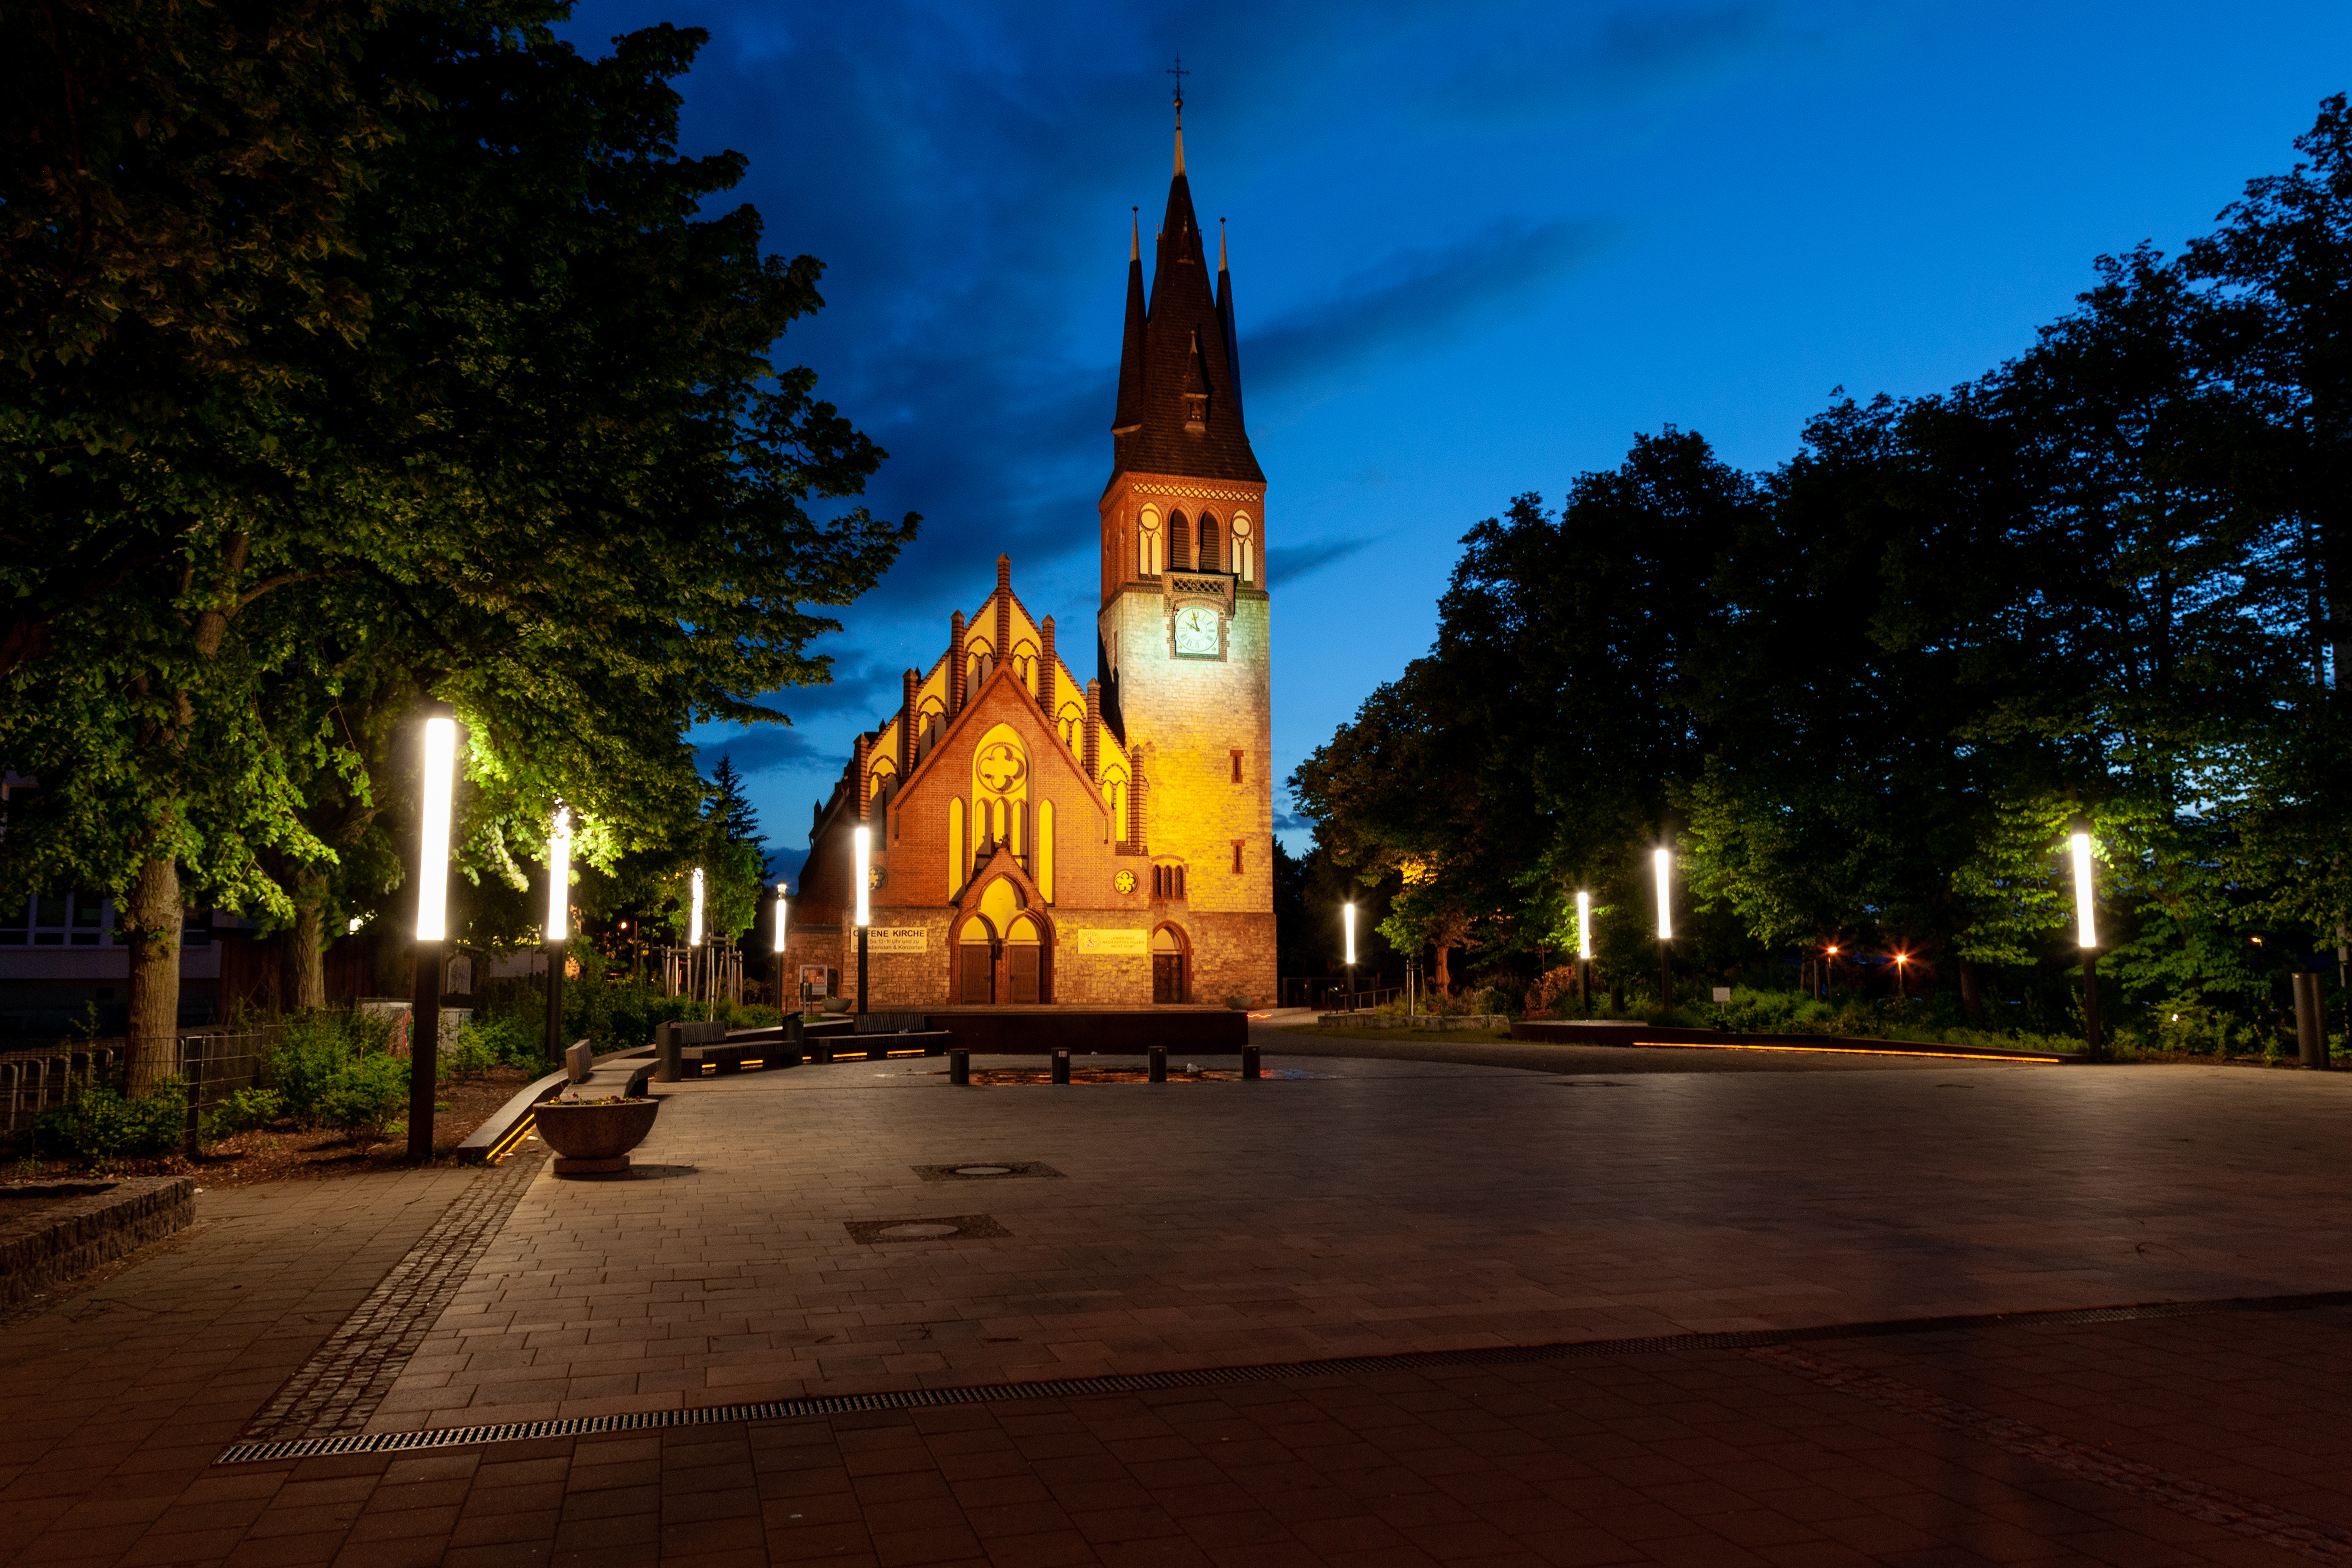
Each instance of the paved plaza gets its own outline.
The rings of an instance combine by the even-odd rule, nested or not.
[[[559,1181],[540,1162],[204,1194],[197,1229],[0,1338],[0,1561],[125,1563],[791,1562],[1843,1563],[2352,1562],[2345,1418],[2352,1415],[2352,1201],[2340,1176],[2352,1079],[2242,1068],[2074,1066],[1265,1038],[1269,1080],[951,1088],[939,1058],[845,1063],[673,1085],[631,1180]],[[570,1419],[583,1427],[497,1442],[449,1430]],[[309,1442],[292,1457],[216,1464],[234,1444]],[[336,1436],[373,1450],[317,1455]]]

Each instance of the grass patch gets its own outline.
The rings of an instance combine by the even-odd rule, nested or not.
[[[1302,1037],[1420,1043],[1490,1043],[1512,1039],[1508,1030],[1475,1029],[1441,1030],[1383,1028],[1318,1024],[1279,1026],[1282,1034]]]

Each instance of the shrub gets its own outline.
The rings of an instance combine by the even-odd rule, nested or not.
[[[175,1078],[160,1082],[145,1096],[127,1099],[106,1083],[70,1085],[63,1104],[37,1119],[35,1140],[44,1149],[104,1161],[119,1156],[160,1153],[177,1148],[184,1134],[187,1104],[184,1084]]]
[[[247,1089],[235,1091],[200,1120],[200,1140],[207,1145],[242,1131],[266,1125],[286,1112],[284,1097],[274,1089]]]
[[[317,1118],[331,1127],[362,1137],[380,1137],[406,1098],[410,1085],[409,1066],[386,1055],[365,1056],[347,1064],[317,1099]]]
[[[533,1070],[544,1065],[542,1036],[514,1016],[478,1017],[460,1030],[448,1047],[436,1057],[438,1078],[478,1078],[501,1066]]]

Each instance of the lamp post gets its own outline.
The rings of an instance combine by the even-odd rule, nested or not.
[[[1834,944],[1826,945],[1822,974],[1822,998],[1826,1004],[1831,998],[1831,973],[1839,948]]]
[[[785,978],[787,966],[788,904],[788,884],[780,880],[776,889],[772,942],[774,981],[780,1015],[785,1008]]]
[[[862,1016],[868,1012],[868,929],[870,918],[870,878],[871,828],[861,824],[853,833],[856,886],[855,918],[857,940],[857,1013]]]
[[[1592,954],[1591,930],[1591,904],[1589,891],[1580,890],[1576,896],[1578,931],[1578,981],[1580,1010],[1588,1019],[1591,1013],[1590,975]]]
[[[545,1041],[547,1059],[551,1065],[560,1065],[564,1046],[562,996],[569,935],[568,914],[568,886],[572,826],[569,809],[560,799],[556,804],[551,823],[548,860],[549,884],[547,916],[543,932],[543,949],[547,965]]]
[[[1671,974],[1671,942],[1673,935],[1670,901],[1671,852],[1662,847],[1653,852],[1656,888],[1661,967],[1661,1005],[1663,1009],[1672,1009]]]
[[[1894,956],[1897,970],[1897,984],[1898,1005],[1907,1000],[1905,980],[1906,966],[1907,963],[1907,953],[1898,952]]]
[[[423,733],[423,763],[420,783],[421,812],[411,1047],[411,1078],[406,1154],[412,1161],[430,1161],[434,1148],[433,1127],[444,954],[446,936],[446,913],[452,794],[457,740],[455,709],[444,702],[426,704]]]
[[[2078,911],[2078,942],[2082,961],[2086,1054],[2092,1060],[2103,1058],[2104,1049],[2095,987],[2095,953],[2097,943],[2095,912],[2095,883],[2092,847],[2086,822],[2078,821],[2071,840]]]
[[[692,869],[688,942],[687,961],[688,996],[690,1003],[700,967],[700,948],[703,939],[704,924],[705,874],[702,868],[698,867]]]
[[[1350,901],[1343,905],[1344,959],[1348,979],[1348,1010],[1351,1015],[1356,1009],[1355,971],[1357,961],[1355,941],[1356,906]]]

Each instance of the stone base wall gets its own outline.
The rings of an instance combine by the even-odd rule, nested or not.
[[[1255,1006],[1271,1006],[1277,995],[1275,915],[1269,912],[1195,912],[1180,920],[1192,947],[1192,1000],[1203,1003],[1218,1003],[1237,994]]]
[[[116,1179],[104,1191],[50,1203],[15,1198],[7,1206],[21,1204],[32,1212],[14,1220],[0,1206],[0,1304],[15,1304],[193,1223],[194,1181],[186,1176]],[[75,1186],[96,1184],[67,1183],[58,1185]]]

